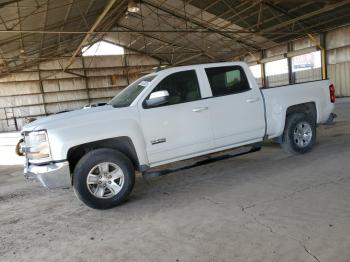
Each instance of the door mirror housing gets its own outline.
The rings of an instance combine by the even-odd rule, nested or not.
[[[163,91],[158,91],[151,93],[150,97],[145,102],[147,107],[149,108],[154,107],[168,103],[169,99],[169,92],[166,90],[161,90]]]

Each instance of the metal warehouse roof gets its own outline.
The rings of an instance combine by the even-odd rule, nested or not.
[[[63,70],[67,70],[76,56],[80,56],[81,48],[85,45],[104,39],[134,51],[144,53],[170,64],[182,64],[230,60],[237,56],[267,48],[302,37],[310,33],[319,33],[350,23],[350,0],[336,1],[281,1],[257,0],[253,1],[225,0],[141,0],[139,12],[133,13],[127,12],[129,0],[1,0],[0,5],[0,69],[3,74],[34,66],[42,61],[70,57],[70,63],[61,65]]]

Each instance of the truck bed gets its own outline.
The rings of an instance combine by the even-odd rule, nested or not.
[[[288,107],[298,104],[309,103],[314,103],[317,111],[317,123],[325,123],[327,120],[334,107],[329,98],[329,92],[330,80],[321,80],[317,81],[314,81],[290,85],[285,85],[261,90],[265,101],[266,122],[267,126],[266,134],[270,139],[281,135],[283,131],[285,121],[284,121]]]

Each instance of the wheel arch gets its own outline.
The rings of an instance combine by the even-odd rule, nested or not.
[[[286,111],[286,115],[285,122],[289,115],[290,115],[294,113],[302,113],[307,115],[311,117],[317,122],[317,110],[315,102],[306,102],[308,103],[304,103],[293,105],[288,107]]]
[[[308,102],[291,105],[285,108],[283,112],[275,123],[276,124],[276,128],[273,135],[269,136],[269,138],[273,138],[277,141],[280,142],[280,140],[286,126],[286,123],[289,116],[295,113],[300,113],[305,114],[309,116],[316,121],[314,122],[317,123],[317,111],[316,102],[312,101],[313,102]]]
[[[77,145],[69,149],[67,153],[67,159],[69,163],[70,172],[73,173],[75,167],[79,160],[87,153],[93,150],[101,148],[106,148],[113,149],[117,150],[122,153],[130,159],[134,166],[137,171],[141,169],[139,160],[136,151],[135,147],[131,139],[125,135],[121,137],[111,138],[86,143]]]

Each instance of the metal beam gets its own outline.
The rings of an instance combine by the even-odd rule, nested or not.
[[[263,37],[270,41],[274,41],[274,38],[271,38],[270,35],[275,35],[273,34],[280,35],[287,35],[285,34],[292,35],[298,35],[297,33],[288,31],[287,32],[283,32],[279,30],[276,32],[269,32],[264,34]],[[282,13],[278,14],[280,15],[270,16],[270,18],[264,19],[261,21],[260,25],[260,29],[264,27],[264,25],[269,23],[274,20],[284,16],[286,15]],[[294,12],[309,5],[313,3],[314,2],[310,1],[299,5],[287,11],[290,13],[290,12]],[[253,17],[258,16],[258,14],[259,10],[251,12],[247,17],[246,15],[246,19],[253,19]],[[253,25],[244,29],[249,30],[250,30],[254,31],[257,27],[257,25]],[[264,10],[269,8],[269,6],[265,5],[264,4],[261,11],[263,12]],[[252,33],[247,35],[242,38],[244,39],[250,37],[254,32]],[[255,32],[255,34],[259,34],[261,32]],[[279,2],[274,2],[275,5]],[[269,37],[266,36],[269,35]],[[232,22],[235,23],[237,22]]]
[[[6,33],[19,34],[23,33],[38,34],[88,34],[93,35],[97,34],[116,33],[213,33],[217,34],[232,33],[252,33],[252,30],[237,29],[239,30],[228,30],[206,29],[197,28],[185,29],[162,30],[153,29],[151,30],[143,29],[133,29],[129,27],[129,30],[122,30],[118,29],[97,31],[89,32],[91,31],[67,31],[45,30],[0,30],[0,33]],[[119,27],[123,27],[128,28],[124,25],[119,25]]]
[[[46,5],[46,12],[44,16],[43,30],[45,31],[47,22],[48,13],[49,5],[49,0]],[[39,56],[41,56],[42,49],[44,44],[45,39],[45,35],[43,33],[42,36],[40,46]]]
[[[60,31],[63,31],[65,27],[67,21],[70,15],[70,14],[74,0],[70,0],[67,9],[63,22],[62,27],[61,25]],[[59,47],[57,48],[60,48],[61,36],[61,34],[59,34],[58,39]]]
[[[44,113],[46,115],[47,115],[47,111],[46,104],[45,95],[42,79],[40,67],[41,66],[37,65],[37,70],[39,79],[39,83],[40,91],[43,103]]]
[[[212,60],[215,60],[215,58],[207,52],[208,51],[204,49],[204,47],[199,46],[199,44],[195,41],[188,39],[185,34],[185,36],[181,35],[179,35],[178,39],[180,39],[182,38],[188,42],[190,46],[193,46],[198,49],[206,56]],[[175,30],[177,30],[177,25],[170,23],[166,19],[162,18],[161,17],[162,23],[163,23],[169,26]],[[150,10],[150,11],[154,13],[154,11],[152,8],[148,7]],[[176,43],[179,41],[177,40],[173,42]],[[185,12],[185,16],[186,18],[186,14]],[[186,23],[186,27],[187,29],[187,25]],[[185,20],[186,22],[188,21],[186,20]]]
[[[141,50],[137,49],[132,49],[127,46],[121,44],[120,46],[124,48],[132,51],[141,53],[149,56],[156,55],[182,55],[187,54],[187,55],[203,53],[204,52],[200,50],[196,51],[175,51],[169,50],[171,51],[155,52],[153,51],[149,53],[150,52],[142,52]],[[71,57],[71,56],[60,55],[56,55],[54,56],[40,57],[36,56],[16,57],[1,57],[0,60],[7,61],[17,61],[36,60],[46,60],[51,59],[49,60],[67,59]],[[214,54],[232,54],[232,51],[228,50],[227,51],[223,50],[212,50],[211,53]],[[109,42],[113,44],[118,44],[111,41],[105,40],[103,41]],[[118,55],[109,55],[112,56],[120,56]],[[157,58],[158,60],[161,58]]]
[[[196,49],[175,44],[171,41],[166,39],[162,39],[158,37],[148,34],[151,33],[160,33],[163,31],[157,30],[135,30],[131,27],[129,27],[125,25],[120,25],[118,26],[126,29],[130,31],[120,31],[117,33],[136,33],[140,35],[145,36],[152,39],[163,43],[167,45],[168,46],[170,46],[182,48],[186,50],[199,51]],[[114,33],[116,31],[110,31],[110,33]]]
[[[18,2],[16,4],[17,8],[18,24],[21,31],[22,28],[21,19],[20,10]],[[24,50],[23,38],[22,33],[20,33],[20,37],[21,51]]]
[[[185,58],[172,64],[173,66],[176,65],[181,64],[195,58],[204,55],[201,53],[197,54],[196,54],[192,56]]]
[[[327,79],[328,75],[327,68],[327,58],[326,51],[327,53],[326,44],[326,34],[322,33],[324,34],[320,34],[320,38],[321,54],[322,73],[322,80]]]
[[[76,49],[73,53],[73,54],[65,68],[62,70],[65,71],[71,66],[74,61],[75,58],[78,54],[83,46],[87,43],[91,33],[95,31],[95,29],[96,29],[107,14],[115,3],[117,1],[115,0],[110,0],[105,7],[103,11],[98,17],[95,22]],[[125,1],[121,1],[122,5],[124,2]]]
[[[273,31],[300,21],[303,20],[313,17],[320,14],[334,10],[336,8],[338,8],[347,4],[350,3],[350,0],[345,0],[338,3],[327,5],[320,9],[305,14],[294,18],[284,22],[280,23],[268,28],[261,31],[259,32],[262,33],[262,34]]]
[[[17,3],[21,1],[24,1],[22,0],[8,0],[10,1],[6,1],[0,4],[0,8],[2,8],[6,6],[7,5],[14,4],[12,3]]]
[[[158,9],[175,17],[189,22],[200,27],[205,28],[214,33],[216,29],[217,30],[214,26],[200,22],[195,19],[192,17],[186,16],[182,14],[164,6],[155,4],[151,1],[147,0],[143,0],[142,2],[154,8]],[[248,48],[249,49],[253,49],[253,51],[259,50],[261,48],[245,41],[243,41],[236,37],[234,37],[226,33],[221,32],[217,32],[220,35],[235,41],[240,44]]]
[[[350,18],[350,14],[345,14],[347,15],[340,16],[336,16],[331,19],[323,20],[322,22],[316,23],[309,27],[305,28],[305,30],[301,31],[294,31],[294,34],[297,35],[301,36],[305,36],[305,32],[313,32],[313,34],[330,31],[339,27],[349,25],[349,23],[341,24],[343,25],[336,24],[332,26],[326,26],[333,22],[339,20],[343,22],[343,21],[347,21],[349,20],[346,20]],[[275,37],[269,40],[275,41],[279,41],[279,39],[285,37],[283,36],[278,36],[280,37]],[[280,41],[278,44],[282,44]],[[283,41],[284,43],[288,41]],[[290,41],[292,40],[287,40]]]
[[[62,24],[62,22],[58,22],[53,24],[52,23],[49,27],[48,26],[44,32],[41,28],[41,26],[37,29],[33,30],[32,29],[33,33],[31,33],[31,30],[27,31],[23,30],[21,31],[15,30],[7,31],[7,30],[0,32],[1,33],[9,33],[13,32],[16,34],[15,35],[20,33],[20,32],[24,33],[28,33],[22,36],[25,37],[32,35],[30,34],[32,34],[36,33],[41,34],[51,30],[52,28],[56,28],[61,26]],[[11,43],[14,41],[18,40],[20,38],[17,36],[13,36],[15,37],[6,38],[5,40],[1,41],[0,42],[0,46],[6,44]],[[80,15],[69,19],[69,23],[74,23],[81,20]],[[99,12],[95,11],[93,12],[88,15],[94,18]],[[56,31],[57,34],[62,34],[62,31]],[[85,34],[88,32],[84,31],[84,35]]]
[[[161,62],[165,62],[170,63],[170,62],[163,58],[156,55],[151,55],[153,54],[146,53],[137,49],[129,47],[126,45],[124,45],[120,43],[116,43],[112,41],[107,40],[105,39],[104,41],[114,44],[120,45],[119,46],[131,51],[136,52],[141,54],[146,55],[160,61]]]
[[[275,4],[268,1],[261,2],[270,8],[277,11],[285,16],[286,16],[293,19],[298,17],[294,15],[293,15],[286,10],[276,5]],[[303,28],[305,28],[305,26],[310,26],[310,24],[304,22],[298,21],[297,23]]]
[[[255,34],[264,33],[264,35],[279,35],[283,34],[288,35],[293,35],[300,34],[300,31],[295,32],[285,31],[272,32],[258,31],[246,30],[242,29],[232,30],[225,30],[215,29],[217,30],[210,29],[212,30],[198,28],[184,29],[174,29],[160,30],[154,29],[150,30],[146,29],[145,30],[141,29],[135,29],[128,27],[131,29],[127,30],[114,29],[110,30],[101,30],[92,32],[86,31],[66,31],[44,30],[0,30],[0,33],[6,33],[19,34],[23,33],[34,34],[56,34],[63,35],[70,34],[74,35],[79,34],[84,34],[95,35],[113,33],[190,33],[223,34],[227,33],[240,34]],[[127,26],[123,25],[117,25],[123,28],[128,28]],[[309,26],[314,27],[315,25]]]

